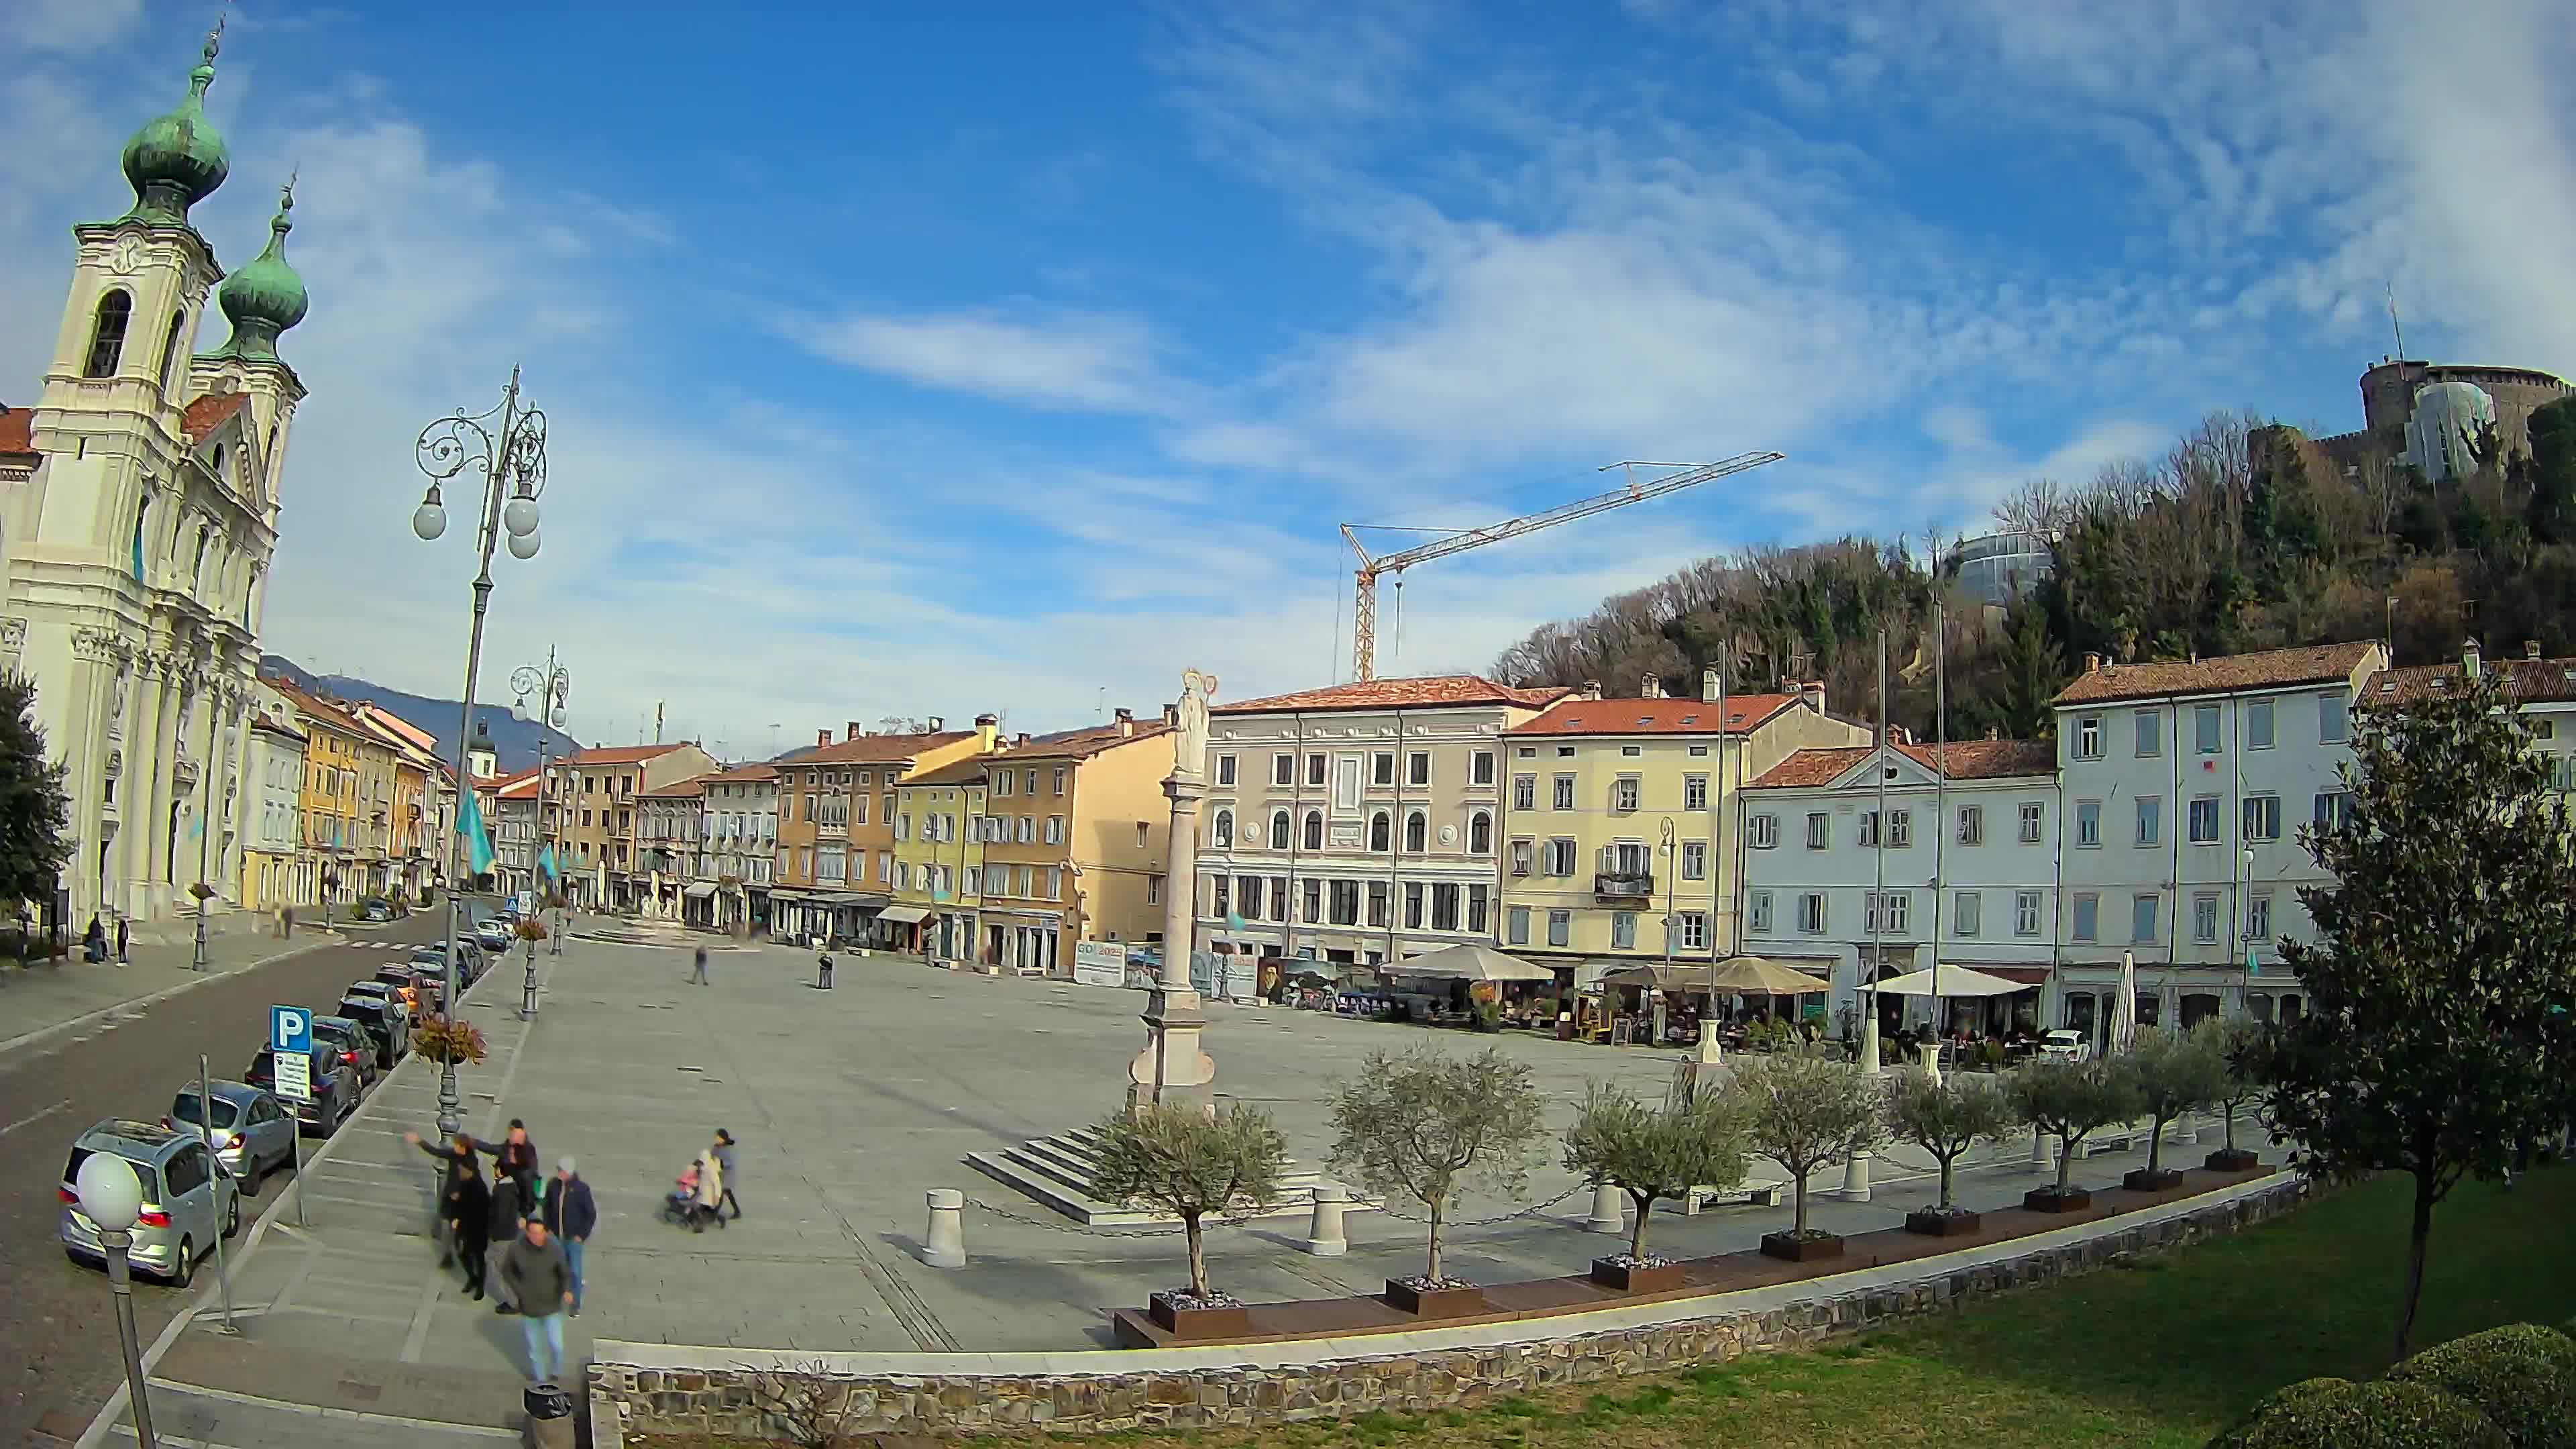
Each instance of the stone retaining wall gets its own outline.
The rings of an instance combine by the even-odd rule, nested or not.
[[[593,1424],[603,1431],[613,1422],[625,1437],[696,1432],[756,1436],[771,1432],[760,1399],[781,1387],[854,1408],[844,1426],[849,1433],[988,1433],[1019,1428],[1087,1434],[1142,1427],[1234,1427],[1382,1411],[1420,1412],[1551,1388],[1732,1359],[1744,1353],[1799,1346],[2089,1271],[2129,1256],[2178,1248],[2282,1215],[2302,1201],[2304,1185],[2288,1178],[2267,1189],[2158,1221],[1874,1288],[1833,1293],[1831,1279],[1815,1280],[1816,1297],[1783,1306],[1718,1313],[1637,1327],[1486,1346],[1405,1352],[1392,1340],[1388,1354],[1261,1367],[1153,1368],[1130,1373],[901,1375],[832,1373],[830,1355],[811,1355],[807,1369],[782,1374],[718,1361],[687,1370],[596,1363],[591,1370]],[[1539,1324],[1525,1320],[1496,1328],[1524,1335]]]

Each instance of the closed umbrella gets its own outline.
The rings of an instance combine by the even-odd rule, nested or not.
[[[2134,1044],[2137,1009],[2137,978],[2133,952],[2124,951],[2116,995],[2111,1034],[2111,1049],[2117,1053],[2128,1052]]]

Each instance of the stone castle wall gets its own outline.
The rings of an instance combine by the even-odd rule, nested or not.
[[[2305,1184],[2286,1177],[2273,1187],[2162,1220],[1876,1288],[1833,1293],[1830,1279],[1816,1282],[1817,1297],[1796,1303],[1553,1339],[1407,1352],[1392,1334],[1382,1355],[1262,1367],[1187,1368],[1156,1352],[1157,1366],[1130,1373],[905,1375],[834,1372],[832,1355],[783,1356],[799,1386],[854,1408],[845,1428],[851,1433],[956,1434],[1025,1430],[1082,1434],[1141,1428],[1236,1427],[1470,1405],[1564,1385],[1594,1383],[1787,1348],[1953,1309],[1968,1302],[2085,1273],[2134,1255],[2174,1249],[2278,1217],[2302,1202]],[[703,1366],[680,1369],[594,1363],[590,1382],[595,1445],[618,1444],[641,1435],[715,1434],[754,1437],[771,1432],[754,1390],[766,1371],[710,1348]],[[1529,1331],[1524,1323],[1495,1326],[1496,1335]],[[1247,1350],[1214,1350],[1233,1361]]]

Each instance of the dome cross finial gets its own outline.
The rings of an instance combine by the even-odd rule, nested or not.
[[[208,34],[201,50],[201,64],[210,68],[220,53],[222,37],[228,20],[229,2],[219,12],[218,17]]]

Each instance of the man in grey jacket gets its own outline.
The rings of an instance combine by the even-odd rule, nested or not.
[[[563,1315],[573,1302],[570,1268],[559,1243],[549,1234],[542,1216],[527,1220],[521,1238],[510,1244],[502,1255],[501,1274],[520,1307],[533,1380],[540,1382],[559,1382],[564,1359]]]

